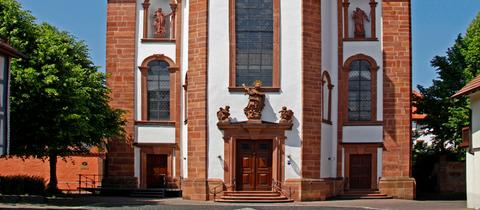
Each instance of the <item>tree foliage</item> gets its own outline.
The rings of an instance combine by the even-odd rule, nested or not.
[[[66,32],[62,32],[47,23],[34,24],[35,18],[28,12],[21,10],[20,6],[15,0],[1,0],[0,5],[0,36],[8,39],[11,45],[27,55],[28,59],[13,59],[11,73],[11,148],[12,153],[24,157],[49,158],[51,167],[50,188],[56,188],[56,174],[52,169],[55,165],[57,156],[64,157],[69,155],[89,153],[92,147],[102,148],[107,138],[123,134],[125,121],[122,117],[123,111],[116,109],[112,109],[109,105],[109,90],[106,86],[106,75],[98,71],[89,58],[88,49],[85,43],[77,40]]]
[[[444,146],[448,143],[458,145],[461,141],[461,129],[469,124],[469,119],[470,111],[468,98],[451,99],[450,97],[458,91],[477,75],[480,70],[480,14],[472,21],[467,30],[465,37],[458,35],[457,39],[452,47],[448,49],[445,56],[435,56],[430,65],[436,68],[438,78],[434,80],[432,86],[429,87],[417,86],[423,97],[417,99],[419,112],[427,114],[426,127],[431,130],[435,137],[434,147],[437,152],[442,153],[457,153],[459,150],[447,150]]]

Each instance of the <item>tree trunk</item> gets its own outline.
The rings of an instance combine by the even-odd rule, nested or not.
[[[50,174],[50,180],[47,187],[47,192],[50,194],[57,194],[60,192],[57,185],[58,184],[56,172],[57,160],[57,155],[55,151],[51,151],[49,155]]]

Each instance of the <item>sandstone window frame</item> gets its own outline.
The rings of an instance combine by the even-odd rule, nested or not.
[[[177,114],[176,106],[177,102],[176,97],[177,93],[177,89],[176,87],[178,83],[177,79],[177,75],[179,72],[179,68],[172,59],[162,54],[154,54],[144,59],[140,67],[138,67],[141,73],[141,120],[136,122],[136,124],[144,124],[167,125],[175,125],[176,118]],[[170,93],[169,96],[170,100],[169,115],[169,119],[165,120],[148,120],[148,87],[147,80],[149,67],[148,64],[153,61],[162,61],[168,63],[169,77],[170,81],[169,88]]]
[[[343,105],[342,109],[345,116],[344,125],[381,125],[382,122],[377,121],[377,79],[377,72],[379,68],[376,61],[371,57],[367,55],[363,54],[357,54],[348,58],[345,62],[343,66],[342,77],[343,78],[342,91],[341,90],[342,96]],[[349,73],[352,65],[355,61],[365,61],[369,63],[370,67],[371,80],[370,93],[371,97],[370,114],[370,120],[350,120],[348,107],[349,105]]]
[[[273,6],[273,52],[272,57],[273,61],[272,66],[272,86],[265,86],[261,88],[263,92],[280,92],[280,0],[272,0]],[[236,0],[229,0],[229,43],[230,50],[229,51],[230,56],[229,73],[229,86],[228,88],[230,92],[240,92],[244,91],[242,84],[236,84],[236,73],[237,69],[236,64],[236,51],[237,47],[236,40],[236,32],[235,21],[236,15],[235,11],[236,5]],[[251,87],[254,84],[244,84]]]

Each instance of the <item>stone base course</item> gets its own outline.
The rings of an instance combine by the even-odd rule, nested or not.
[[[411,200],[415,199],[416,195],[416,184],[415,179],[408,177],[382,177],[379,182],[379,188],[380,192],[399,199],[406,199]]]

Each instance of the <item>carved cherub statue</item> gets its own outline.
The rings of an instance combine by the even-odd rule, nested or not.
[[[219,123],[223,123],[230,122],[230,115],[229,111],[230,107],[229,106],[225,106],[225,108],[220,107],[219,110],[218,112],[217,110],[217,117],[219,121]]]
[[[294,113],[292,110],[286,108],[288,107],[284,106],[283,105],[282,110],[279,111],[280,115],[280,124],[292,124],[293,122],[292,120]]]

